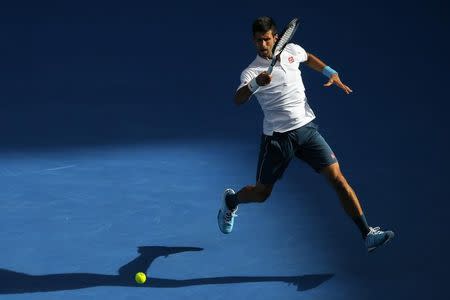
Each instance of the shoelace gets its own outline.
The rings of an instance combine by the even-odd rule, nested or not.
[[[378,227],[370,227],[370,231],[369,234],[378,234],[382,233],[380,229],[380,227],[376,226]]]
[[[235,212],[237,211],[237,209],[233,211],[231,210],[227,210],[225,214],[225,220],[227,223],[231,222],[231,221],[233,217],[237,217],[238,216]]]

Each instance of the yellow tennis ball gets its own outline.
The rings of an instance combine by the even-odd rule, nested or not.
[[[139,273],[136,273],[135,277],[135,281],[140,284],[141,284],[145,283],[147,278],[146,279],[146,274],[142,272],[137,272]]]

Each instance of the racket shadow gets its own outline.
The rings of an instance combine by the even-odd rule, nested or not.
[[[137,284],[134,280],[135,273],[139,271],[146,271],[155,259],[162,256],[167,256],[178,253],[192,251],[199,251],[203,250],[202,248],[190,247],[171,247],[149,246],[147,247],[138,247],[139,256],[135,259],[120,268],[118,275],[111,275],[88,273],[70,273],[39,275],[32,275],[13,271],[5,269],[0,269],[0,294],[16,294],[70,290],[101,286],[116,286],[148,288],[177,288],[190,286],[245,283],[256,282],[284,282],[290,285],[296,286],[298,291],[303,291],[315,288],[331,278],[334,274],[319,274],[295,276],[235,276],[221,277],[199,278],[180,280],[149,277],[145,284]]]

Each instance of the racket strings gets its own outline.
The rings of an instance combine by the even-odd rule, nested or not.
[[[274,53],[275,55],[279,54],[288,42],[289,42],[296,30],[297,24],[297,20],[293,20],[282,34],[280,38],[277,42],[275,46],[275,50]]]

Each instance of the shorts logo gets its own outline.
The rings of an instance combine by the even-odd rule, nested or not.
[[[293,63],[294,61],[294,60],[293,56],[289,56],[288,59],[289,63]]]
[[[331,157],[332,159],[336,159],[336,157],[334,153],[331,153]]]

